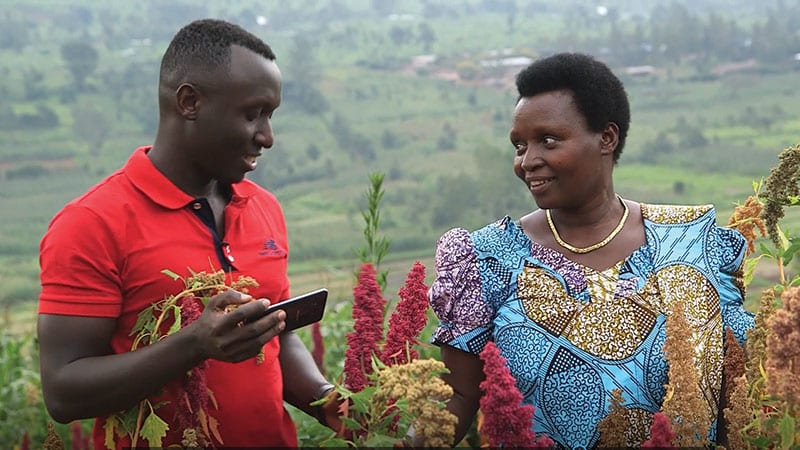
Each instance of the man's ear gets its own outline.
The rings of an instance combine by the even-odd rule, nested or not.
[[[186,119],[191,121],[196,120],[199,108],[200,100],[200,95],[196,87],[190,83],[182,83],[176,90],[175,94],[178,113]]]
[[[619,128],[617,124],[613,122],[609,122],[604,129],[600,137],[601,153],[604,154],[613,154],[619,144]]]

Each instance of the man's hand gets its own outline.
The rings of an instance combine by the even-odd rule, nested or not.
[[[327,400],[323,404],[318,406],[319,415],[318,420],[323,424],[335,431],[338,437],[343,437],[346,430],[344,422],[340,418],[345,413],[348,405],[347,400],[343,400],[332,386],[324,397]],[[345,411],[341,411],[344,407]]]
[[[260,317],[270,303],[266,298],[254,301],[251,296],[233,290],[229,290],[212,297],[200,317],[186,327],[186,331],[194,336],[203,357],[229,362],[239,362],[255,356],[260,352],[264,344],[279,334],[285,327],[285,311],[279,310],[267,316]]]

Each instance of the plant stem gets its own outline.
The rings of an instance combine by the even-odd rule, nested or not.
[[[150,403],[146,398],[139,403],[139,407],[137,416],[136,425],[132,439],[131,447],[136,448],[143,420],[143,413],[145,402]],[[152,407],[151,410],[152,413]]]
[[[151,336],[150,342],[151,344],[157,341],[161,338],[158,331],[166,316],[167,309],[165,307],[175,305],[178,299],[203,290],[215,289],[219,291],[230,288],[226,285],[222,284],[223,285],[203,286],[198,286],[186,289],[176,295],[172,296],[165,301],[162,306],[164,308],[159,315]]]

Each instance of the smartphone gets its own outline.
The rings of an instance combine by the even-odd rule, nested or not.
[[[289,331],[306,326],[322,319],[328,294],[328,289],[322,288],[272,304],[265,310],[263,314],[250,320],[251,321],[272,313],[278,310],[284,310],[286,314],[285,324],[286,324],[284,331]]]

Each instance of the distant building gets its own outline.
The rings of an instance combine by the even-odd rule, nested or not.
[[[532,58],[525,56],[517,56],[513,57],[510,57],[480,61],[480,66],[485,67],[523,67],[528,65],[533,62]]]
[[[714,67],[711,71],[714,75],[721,76],[734,72],[738,72],[754,68],[758,65],[757,61],[754,59],[749,59],[747,60],[738,62],[723,64]]]
[[[641,66],[629,66],[624,69],[624,73],[630,76],[637,77],[646,77],[651,76],[656,74],[656,67],[649,65],[643,65]]]
[[[437,60],[437,56],[433,54],[426,54],[422,55],[413,56],[409,65],[411,69],[417,69],[428,66],[433,63]]]

